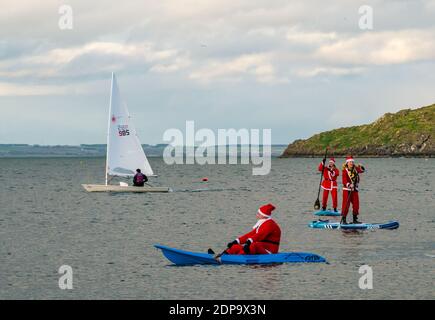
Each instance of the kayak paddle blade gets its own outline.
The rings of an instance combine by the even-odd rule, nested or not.
[[[319,199],[317,199],[314,205],[314,209],[317,210],[321,209],[320,208],[320,203]]]

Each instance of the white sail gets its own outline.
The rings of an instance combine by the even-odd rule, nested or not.
[[[107,185],[108,176],[115,176],[128,177],[132,176],[136,173],[136,169],[140,169],[145,175],[150,176],[154,174],[144,152],[137,135],[136,129],[130,117],[126,104],[122,101],[115,76],[112,72],[111,94],[110,103],[108,132],[107,149],[106,180]]]

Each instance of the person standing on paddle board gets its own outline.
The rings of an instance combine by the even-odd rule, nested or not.
[[[342,176],[343,190],[342,211],[342,215],[341,224],[347,224],[346,219],[350,206],[352,203],[353,217],[353,223],[361,223],[357,220],[359,212],[359,195],[358,188],[360,180],[359,174],[363,173],[366,169],[361,165],[355,165],[354,160],[352,156],[346,157],[346,161],[343,165]]]
[[[253,226],[253,230],[235,240],[227,245],[228,249],[224,253],[231,254],[273,254],[278,253],[280,241],[281,233],[280,227],[278,225],[271,217],[272,211],[276,208],[271,204],[267,204],[259,208],[256,215],[258,219],[257,223]]]
[[[323,159],[318,168],[318,171],[323,172],[323,176],[324,178],[322,184],[323,193],[322,204],[322,211],[326,211],[329,193],[330,191],[332,199],[334,212],[337,212],[337,192],[338,188],[337,179],[339,175],[339,170],[335,167],[335,158],[330,158],[328,165],[328,167],[324,168],[324,164],[326,161],[326,159]]]
[[[133,185],[139,187],[143,187],[144,185],[148,180],[147,176],[146,175],[142,173],[140,169],[138,169],[137,168],[136,173],[133,179]]]

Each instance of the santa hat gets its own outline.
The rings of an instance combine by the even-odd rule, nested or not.
[[[275,206],[271,204],[266,204],[268,205],[264,205],[259,208],[258,213],[259,214],[265,217],[270,217],[272,213],[272,212],[275,208]]]
[[[331,163],[335,164],[335,158],[330,158],[329,163]]]
[[[346,163],[350,162],[354,162],[354,160],[352,156],[347,156],[346,159]]]

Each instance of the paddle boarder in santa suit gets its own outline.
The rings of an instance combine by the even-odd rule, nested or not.
[[[141,172],[141,169],[138,169],[137,168],[136,173],[133,179],[133,185],[139,187],[143,187],[144,185],[148,180],[147,176]]]
[[[257,212],[256,216],[258,220],[256,224],[253,226],[253,230],[246,234],[238,238],[227,245],[228,249],[226,249],[225,253],[230,254],[273,254],[278,253],[281,234],[280,226],[271,218],[272,211],[276,208],[271,204],[266,204],[268,205],[261,206]]]
[[[338,188],[337,179],[339,175],[339,170],[335,167],[335,158],[330,158],[328,165],[328,167],[324,168],[324,164],[326,161],[326,159],[323,159],[318,168],[318,171],[323,172],[324,179],[322,183],[323,194],[322,203],[322,210],[325,211],[327,206],[329,192],[331,192],[332,199],[334,212],[337,212],[337,192]]]
[[[359,175],[365,171],[364,166],[360,165],[356,165],[352,156],[346,157],[346,161],[343,165],[342,176],[343,190],[342,211],[342,215],[341,224],[347,224],[346,218],[351,204],[352,204],[353,216],[353,224],[360,223],[362,222],[358,221],[359,207],[359,195],[358,188],[360,180],[360,176]]]

